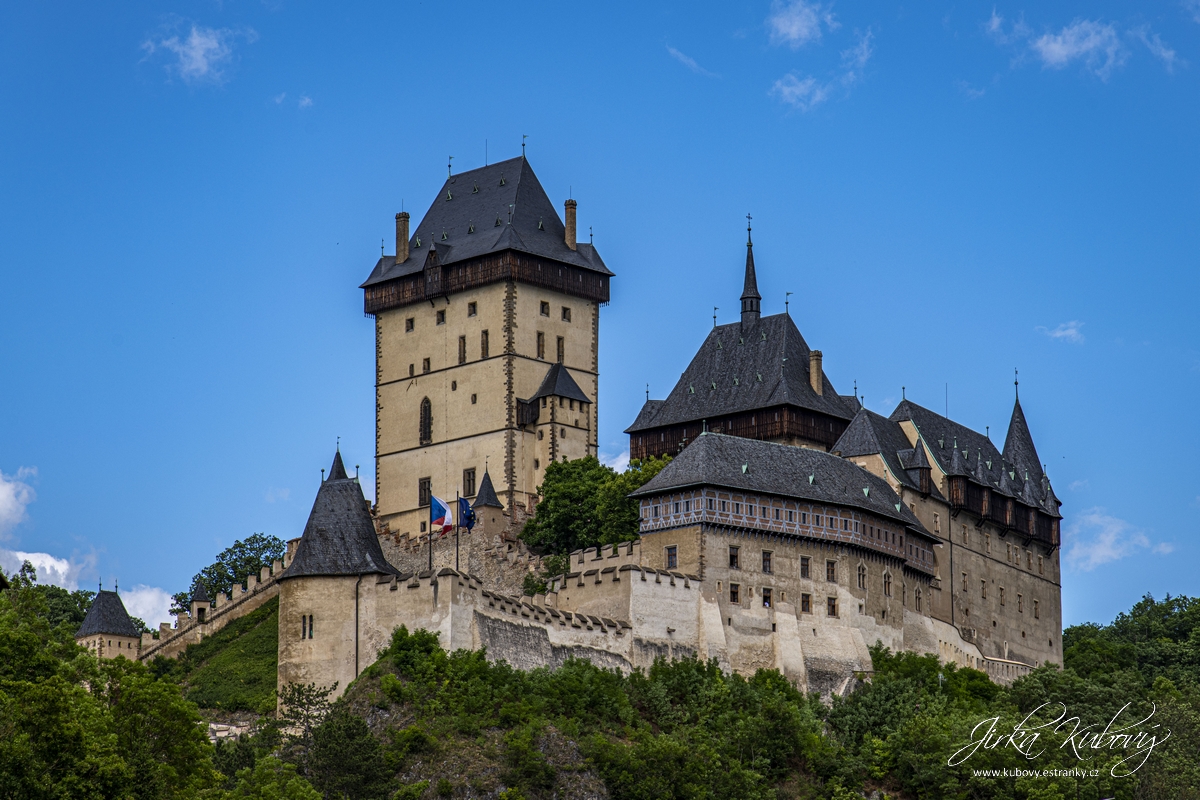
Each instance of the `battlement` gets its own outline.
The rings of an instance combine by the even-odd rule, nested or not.
[[[291,563],[293,552],[291,548],[282,559],[276,559],[270,567],[263,567],[258,574],[247,575],[244,584],[236,584],[230,593],[220,593],[201,619],[186,612],[176,615],[176,624],[160,623],[157,639],[150,633],[142,634],[138,660],[147,661],[157,656],[176,657],[190,644],[194,644],[222,629],[225,625],[255,610],[279,594],[278,578]]]

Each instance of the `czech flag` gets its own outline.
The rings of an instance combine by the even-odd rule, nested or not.
[[[453,529],[454,524],[452,511],[448,503],[435,496],[431,496],[430,511],[430,534],[437,533],[441,536]]]

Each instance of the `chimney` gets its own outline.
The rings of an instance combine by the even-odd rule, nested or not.
[[[410,217],[407,212],[396,213],[396,262],[399,263],[406,261],[409,255],[409,221]]]
[[[823,395],[823,389],[822,352],[818,350],[812,350],[810,353],[810,383],[815,393],[818,395]]]
[[[576,232],[577,228],[576,223],[576,211],[577,205],[576,201],[572,199],[568,199],[565,204],[565,244],[572,250],[577,250],[577,245]]]

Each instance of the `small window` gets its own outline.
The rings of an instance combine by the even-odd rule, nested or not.
[[[415,319],[410,317],[405,319],[405,332],[413,332],[415,325]]]
[[[544,332],[538,331],[536,334],[536,357],[541,360],[545,360],[545,336]]]
[[[1039,574],[1044,574],[1044,563],[1043,558],[1040,554],[1038,557],[1038,570]]]
[[[536,470],[540,469],[540,460],[535,458],[533,464],[533,468]],[[656,512],[657,512],[657,506],[656,508]],[[657,516],[657,513],[654,514]]]
[[[422,369],[423,373],[427,373],[431,371],[431,362],[430,358],[424,358],[422,362]]]
[[[672,545],[665,548],[665,568],[669,570],[678,569],[677,554],[677,546]]]
[[[313,615],[308,615],[308,638],[311,639],[313,638],[314,630],[314,619]]]
[[[470,468],[463,471],[462,486],[463,496],[468,497],[473,497],[476,493],[476,468]]]
[[[561,337],[557,337],[556,357],[557,363],[563,363],[565,359],[565,338],[560,336]]]
[[[477,395],[473,393],[471,396],[470,400],[471,404],[476,404],[477,402]]]
[[[690,499],[684,501],[684,512],[688,514],[691,510],[691,503]]]
[[[477,315],[477,302],[468,302],[467,309],[468,317],[473,317]]]
[[[890,573],[885,573],[883,577],[883,581],[884,595],[888,597],[892,597],[892,578]]]
[[[652,518],[658,518],[660,513],[660,506],[654,504],[652,511]]]
[[[827,597],[827,616],[832,617],[837,617],[838,613],[837,598],[833,597]]]
[[[919,588],[915,590],[915,610],[920,613],[922,609],[922,593]]]
[[[537,432],[537,440],[541,441],[544,437],[544,430],[539,429]]]
[[[969,536],[967,526],[963,525],[961,529],[962,541],[964,545],[969,544]]]
[[[985,534],[985,551],[990,553],[990,534]]]
[[[801,593],[801,613],[812,613],[812,607],[811,594],[805,593]]]
[[[1033,566],[1032,563],[1032,551],[1026,551],[1026,565],[1028,570],[1032,571]]]
[[[834,560],[827,560],[826,567],[826,578],[827,582],[836,583],[837,581],[837,562]]]
[[[820,527],[821,525],[821,515],[814,515],[814,523],[813,521],[814,526]]]
[[[810,557],[806,556],[802,556],[800,559],[800,577],[807,579],[811,577]]]
[[[740,585],[732,582],[729,586],[729,599],[731,603],[736,604],[740,603]]]
[[[747,504],[746,509],[747,516],[751,518],[755,517],[755,506],[751,504]]]
[[[436,324],[441,325],[445,323],[445,310],[438,310],[436,313]]]
[[[808,524],[808,512],[801,512],[801,524]]]
[[[308,639],[307,628],[307,616],[302,614],[301,619],[301,639]]]
[[[408,373],[410,378],[415,376],[415,365],[410,363]]]
[[[729,567],[732,569],[740,569],[740,548],[736,546],[729,546]]]
[[[934,528],[935,532],[940,532],[940,515],[936,513],[933,515],[934,519]]]
[[[733,504],[734,508],[734,514],[741,514],[741,503],[736,502]]]
[[[772,551],[762,551],[762,571],[768,574],[772,573]]]
[[[567,322],[571,322],[571,307],[562,307],[561,312],[561,320]]]
[[[967,593],[968,589],[968,577],[966,572],[961,573],[962,581],[962,591]]]
[[[794,511],[789,509],[786,513],[786,518],[788,523],[794,522]]]
[[[999,587],[999,604],[1003,607],[1005,604],[1005,591],[1004,587]]]
[[[543,316],[550,317],[550,304],[546,301],[542,301],[540,304],[540,314]]]
[[[420,404],[419,419],[419,441],[421,445],[427,445],[431,443],[432,439],[432,413],[430,400],[427,397],[422,399]]]
[[[722,500],[720,503],[720,511],[724,513],[728,511],[728,501]]]
[[[981,598],[986,600],[987,596],[987,584],[986,580],[981,580]]]
[[[858,584],[858,588],[863,589],[867,588],[866,581],[867,583],[867,568],[863,565],[859,565],[857,570]]]
[[[420,507],[430,506],[431,488],[431,477],[419,478],[418,485],[418,503]]]
[[[764,587],[761,592],[762,602],[764,608],[772,608],[772,589],[768,587]]]
[[[458,336],[458,364],[464,364],[467,359],[467,343],[466,336]]]
[[[707,510],[715,510],[715,499],[711,498],[707,498]]]
[[[1018,592],[1017,599],[1018,613],[1023,613],[1023,595]]]
[[[427,523],[423,521],[420,524],[420,532],[426,532],[426,527]]]
[[[1040,619],[1040,605],[1039,601],[1035,599],[1033,602],[1033,613],[1035,619]]]
[[[760,516],[764,519],[766,519],[770,516],[768,507],[763,506],[761,510]]]
[[[481,333],[480,347],[481,351],[481,359],[485,359],[489,358],[489,334],[488,330],[483,330]]]
[[[451,382],[451,390],[456,392],[457,388],[457,382],[456,380]]]
[[[678,502],[674,502],[673,507],[673,513],[675,514],[679,514],[680,512],[680,508],[681,504]]]

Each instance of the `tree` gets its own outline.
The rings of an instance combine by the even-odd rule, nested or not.
[[[220,800],[321,800],[321,794],[306,780],[298,774],[293,764],[283,762],[272,756],[266,756],[259,759],[253,766],[238,771],[232,789],[222,796]]]
[[[173,606],[170,613],[175,614],[186,612],[190,604],[193,586],[198,582],[203,585],[210,598],[215,599],[219,593],[230,593],[235,584],[240,585],[249,575],[259,573],[263,567],[270,567],[274,560],[283,558],[287,545],[280,538],[260,533],[255,533],[245,539],[237,541],[230,547],[218,554],[214,563],[204,568],[192,578],[192,586],[173,595]]]
[[[542,496],[535,515],[526,524],[521,537],[531,546],[546,554],[567,555],[574,550],[632,540],[638,536],[638,502],[627,496],[646,483],[669,462],[668,458],[633,461],[625,472],[619,474],[592,456],[574,461],[550,463],[547,467],[545,477],[539,491]]]
[[[338,705],[313,732],[311,756],[309,762],[311,777],[315,785],[323,791],[326,797],[365,799],[385,797],[388,773],[381,744],[371,733],[365,721],[352,713],[343,705]]]
[[[305,776],[311,776],[310,761],[314,732],[329,714],[332,704],[329,699],[336,690],[338,683],[320,689],[315,683],[305,684],[286,684],[279,693],[279,723],[287,733],[283,749],[284,757],[297,765]]]

